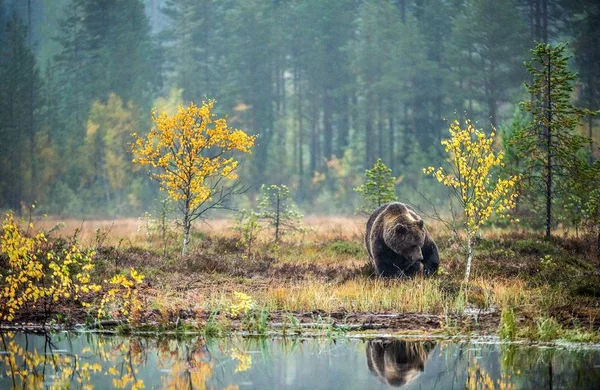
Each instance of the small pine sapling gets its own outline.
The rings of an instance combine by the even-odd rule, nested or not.
[[[238,246],[244,248],[246,251],[245,257],[249,257],[252,253],[253,244],[254,244],[261,229],[259,218],[259,214],[253,211],[243,210],[239,211],[234,229],[240,233],[240,238],[238,242]]]
[[[261,199],[259,203],[259,210],[258,217],[274,229],[274,236],[275,242],[279,241],[282,234],[292,231],[303,231],[301,224],[303,216],[296,208],[292,202],[289,189],[286,185],[273,185],[267,186],[263,184],[261,187]]]
[[[392,171],[382,161],[380,157],[372,168],[366,170],[366,182],[353,190],[362,195],[362,204],[357,211],[369,213],[380,206],[387,203],[398,200],[395,194],[395,177],[391,176]]]

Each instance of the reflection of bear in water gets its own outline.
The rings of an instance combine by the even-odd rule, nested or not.
[[[397,387],[402,386],[411,382],[420,375],[424,368],[429,352],[434,348],[435,344],[430,342],[409,342],[401,340],[393,340],[389,341],[368,341],[366,352],[368,366],[369,370],[375,375],[377,375],[382,382]]]

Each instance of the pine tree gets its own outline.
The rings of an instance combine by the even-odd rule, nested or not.
[[[395,177],[391,176],[391,169],[386,166],[382,161],[380,157],[372,168],[366,170],[366,182],[362,185],[356,188],[355,191],[361,194],[363,198],[363,204],[359,210],[365,212],[369,213],[380,206],[386,203],[397,200],[394,185]]]
[[[464,69],[465,76],[461,83],[467,94],[469,114],[473,116],[472,110],[475,105],[472,99],[488,109],[486,115],[495,128],[500,121],[499,114],[499,107],[501,103],[510,101],[511,94],[519,85],[519,80],[523,80],[525,73],[522,68],[522,62],[526,54],[525,27],[516,8],[505,3],[494,0],[468,0],[464,9],[455,20],[455,28],[454,43],[456,52],[454,67]]]
[[[302,218],[303,217],[293,205],[289,189],[286,185],[273,185],[267,186],[263,184],[261,187],[261,199],[259,203],[259,212],[257,215],[259,219],[265,221],[274,228],[274,239],[277,243],[283,234],[290,231],[299,230]]]
[[[570,101],[573,88],[571,83],[578,77],[567,68],[569,57],[565,54],[566,44],[553,45],[540,43],[532,51],[532,60],[526,63],[526,67],[533,77],[533,84],[526,83],[527,90],[535,99],[521,103],[522,109],[532,114],[532,122],[516,138],[520,154],[527,164],[526,172],[533,183],[541,186],[545,202],[545,236],[550,237],[553,223],[552,202],[557,197],[556,188],[556,179],[574,175],[578,170],[577,152],[588,142],[586,138],[576,133],[575,128],[584,116],[594,114],[592,111],[574,107]]]
[[[0,77],[3,81],[0,85],[0,199],[4,200],[6,206],[19,211],[21,202],[29,204],[37,199],[38,156],[36,154],[37,147],[36,140],[40,125],[39,111],[41,107],[41,97],[39,92],[42,88],[42,83],[32,50],[27,45],[27,29],[17,17],[13,16],[5,27],[5,34],[0,53]]]

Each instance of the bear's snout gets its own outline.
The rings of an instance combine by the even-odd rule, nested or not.
[[[421,248],[419,247],[418,247],[410,253],[410,259],[414,262],[422,262],[424,259]]]

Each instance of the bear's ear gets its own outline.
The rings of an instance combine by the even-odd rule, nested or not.
[[[399,235],[403,235],[407,233],[408,232],[408,228],[404,225],[399,223],[394,228],[396,234]]]
[[[422,220],[417,221],[417,224],[420,229],[423,229],[424,227],[424,220],[420,219]]]

